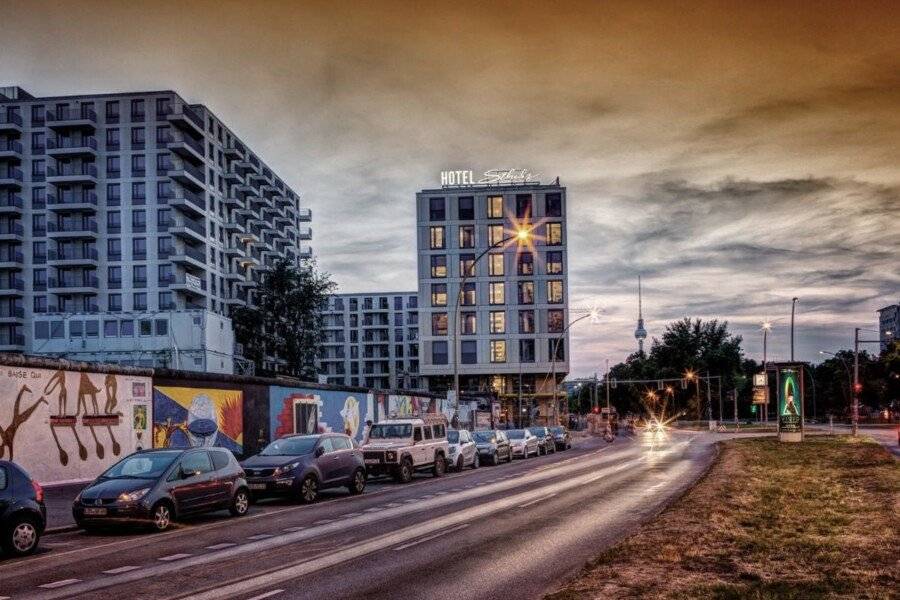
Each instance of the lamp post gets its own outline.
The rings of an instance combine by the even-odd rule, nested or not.
[[[453,342],[452,347],[454,374],[454,401],[458,407],[460,398],[459,381],[459,374],[458,345],[457,341],[459,326],[459,313],[460,299],[470,274],[474,274],[478,261],[486,255],[490,251],[502,246],[508,242],[515,240],[521,244],[531,239],[532,233],[531,228],[518,228],[514,234],[506,237],[490,245],[475,258],[470,268],[465,269],[456,295],[452,320],[453,324],[453,331],[451,337]]]
[[[795,313],[795,309],[798,297],[792,298],[791,321],[790,343],[791,345],[791,362],[795,361],[794,360],[794,333]]]
[[[558,405],[557,394],[556,371],[556,357],[557,357],[560,343],[573,325],[585,319],[590,318],[592,323],[598,323],[600,311],[596,308],[590,308],[587,313],[569,322],[559,335],[554,341],[551,359],[552,384],[553,394],[554,412],[558,422]]]
[[[763,371],[768,378],[767,371],[767,334],[772,328],[772,323],[769,321],[765,321],[760,325],[763,332]],[[767,393],[767,401],[762,410],[760,416],[760,420],[764,420],[768,424],[768,391]]]
[[[697,420],[700,421],[702,420],[702,409],[700,399],[700,377],[693,372],[692,370],[688,370],[685,374],[685,379],[689,381],[694,380],[696,385],[697,400],[698,404],[697,409]]]
[[[859,407],[859,393],[861,390],[861,385],[859,381],[859,343],[876,343],[880,344],[881,340],[860,340],[859,335],[860,331],[874,332],[879,333],[878,331],[856,327],[854,337],[854,357],[852,414],[852,435],[857,437],[858,431]],[[886,332],[889,336],[891,332]]]

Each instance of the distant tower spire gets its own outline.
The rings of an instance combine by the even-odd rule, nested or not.
[[[644,341],[648,335],[644,325],[644,321],[642,313],[642,296],[641,279],[639,275],[638,282],[638,289],[639,311],[637,327],[635,331],[634,335],[638,342],[639,348],[639,353],[643,354],[644,350]]]

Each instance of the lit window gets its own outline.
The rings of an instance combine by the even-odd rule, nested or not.
[[[445,278],[447,275],[447,259],[446,255],[433,255],[431,258],[431,277],[436,278]]]
[[[505,333],[505,311],[492,311],[490,314],[490,333],[496,334],[501,333]]]
[[[492,276],[504,276],[504,255],[501,253],[494,253],[488,255],[489,263],[489,274]]]
[[[474,306],[476,303],[476,284],[473,282],[467,282],[462,289],[460,300],[460,304],[464,306]]]
[[[475,256],[470,254],[461,254],[459,265],[460,277],[465,276],[470,277],[475,276]]]
[[[502,363],[506,362],[506,340],[490,340],[490,354],[492,363]]]
[[[487,199],[487,218],[503,218],[503,196],[489,196]]]
[[[562,227],[561,223],[548,223],[546,226],[546,245],[562,245]]]
[[[489,283],[489,303],[492,305],[501,305],[505,303],[505,286],[503,282]]]
[[[472,335],[476,334],[476,313],[472,312],[463,312],[461,315],[461,333],[467,335]]]
[[[518,282],[518,304],[528,305],[534,303],[534,283],[530,281]]]
[[[471,225],[459,226],[459,248],[475,248],[475,243],[474,226]]]
[[[432,306],[447,306],[447,284],[432,284],[431,297],[431,302]]]
[[[505,237],[503,225],[489,225],[488,228],[489,240],[489,244],[492,246],[500,243]]]
[[[548,303],[555,304],[563,303],[563,281],[558,280],[547,281],[547,289]]]
[[[562,252],[557,251],[546,252],[546,270],[547,274],[561,274],[563,271]]]
[[[442,226],[435,226],[430,228],[430,249],[441,249],[445,248],[445,228]]]
[[[432,335],[439,335],[443,336],[448,334],[448,317],[447,313],[432,313]]]

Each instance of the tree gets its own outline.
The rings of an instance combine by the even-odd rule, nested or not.
[[[327,307],[328,297],[335,287],[328,274],[318,272],[314,260],[305,259],[296,267],[286,260],[279,261],[263,279],[255,294],[254,306],[240,307],[232,316],[237,342],[243,344],[245,357],[253,362],[258,374],[282,373],[313,381],[316,376],[315,362],[324,339],[323,312]]]

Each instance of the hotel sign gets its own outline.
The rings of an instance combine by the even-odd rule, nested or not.
[[[529,170],[512,168],[513,169],[492,169],[485,172],[477,181],[472,170],[440,171],[441,186],[478,185],[488,185],[519,184],[538,181],[540,175]]]

